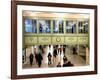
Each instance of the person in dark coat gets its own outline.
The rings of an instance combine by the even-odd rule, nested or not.
[[[55,48],[53,52],[53,55],[56,59],[57,53],[57,49]]]
[[[63,58],[63,62],[64,62],[68,60],[66,56],[64,54]]]
[[[47,57],[48,57],[48,65],[52,64],[51,63],[51,58],[52,56],[50,52],[49,53]]]
[[[61,67],[61,63],[59,62],[57,66],[57,67]]]
[[[36,62],[37,64],[37,53],[36,48],[34,48],[34,53]]]
[[[68,61],[67,66],[75,66],[69,61]]]
[[[76,49],[77,48],[73,47],[73,54],[77,54]]]
[[[68,60],[66,56],[64,55],[63,59],[64,65],[63,63],[63,67],[67,67],[68,66],[67,62],[68,64]]]
[[[65,60],[63,66],[63,67],[67,67],[68,66],[68,62],[69,61]]]
[[[63,52],[65,56],[65,47],[63,47]]]
[[[35,58],[37,64],[38,61],[38,54],[35,54]]]
[[[42,53],[39,53],[37,58],[38,66],[41,67],[42,62],[43,58],[41,54]]]
[[[30,64],[32,67],[34,55],[31,53],[29,57],[30,61]]]
[[[75,54],[76,50],[74,46],[73,49],[73,54]]]

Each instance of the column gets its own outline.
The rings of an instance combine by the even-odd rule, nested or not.
[[[89,50],[87,46],[86,48],[86,63],[88,66],[89,62]]]
[[[76,34],[78,35],[79,34],[78,27],[78,20],[76,20]],[[79,56],[79,47],[78,36],[77,38],[77,52]]]

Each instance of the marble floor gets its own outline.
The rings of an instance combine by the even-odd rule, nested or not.
[[[41,67],[38,67],[38,65],[34,57],[32,67],[29,62],[29,58],[27,55],[26,60],[23,64],[23,68],[25,69],[30,68],[47,68],[50,67],[48,68],[55,67],[56,67],[59,62],[61,62],[61,65],[63,65],[63,51],[61,52],[61,56],[59,52],[56,58],[54,57],[53,56],[52,52],[53,54],[53,47],[51,46],[50,50],[48,46],[47,45],[45,50],[47,51],[43,54],[42,55],[43,58]],[[70,50],[69,52],[67,48],[66,51],[66,53],[65,54],[69,62],[70,60],[73,65],[74,63],[74,66],[85,66],[86,65],[86,61],[80,56],[79,56],[76,54],[72,54]],[[52,60],[52,62],[49,66],[48,63],[48,57],[47,57],[49,52],[50,52],[52,56],[51,60]]]

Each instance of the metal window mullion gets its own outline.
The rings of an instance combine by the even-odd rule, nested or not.
[[[37,18],[37,26],[36,24],[37,28],[37,35],[39,32],[39,20]]]
[[[53,20],[50,21],[50,22],[51,34],[53,33]]]
[[[63,26],[64,30],[64,34],[66,34],[66,21],[64,19]]]
[[[78,20],[76,20],[76,34],[80,33],[79,32]]]

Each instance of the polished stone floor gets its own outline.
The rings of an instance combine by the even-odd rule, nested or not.
[[[63,65],[63,51],[61,52],[61,56],[59,52],[56,58],[55,57],[54,58],[52,53],[52,57],[52,64],[48,65],[48,57],[47,57],[49,52],[53,53],[53,47],[51,46],[50,50],[48,46],[47,45],[45,50],[47,51],[42,55],[43,57],[41,68],[46,68],[50,67],[48,68],[55,67],[56,67],[59,62],[61,62],[61,65]],[[66,51],[65,55],[67,56],[69,62],[70,60],[73,65],[74,63],[74,66],[85,66],[86,65],[86,61],[80,56],[79,56],[76,54],[72,54],[72,51],[68,49],[66,49]],[[29,63],[29,59],[28,55],[24,64],[23,62],[23,68],[27,69],[28,68],[39,68],[36,62],[35,58],[34,57],[32,67]]]

